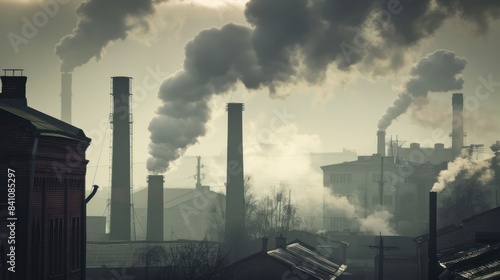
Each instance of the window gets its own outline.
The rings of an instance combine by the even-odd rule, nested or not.
[[[80,241],[81,236],[80,229],[80,217],[72,217],[71,222],[71,266],[72,270],[75,270],[80,268],[80,263],[81,257],[80,259],[81,247]]]
[[[345,217],[333,217],[331,218],[330,219],[330,225],[331,230],[336,231],[342,231],[346,229],[350,229],[350,227],[349,218]]]
[[[330,182],[333,183],[351,183],[352,181],[352,174],[347,174],[341,173],[343,174],[330,174]]]
[[[64,265],[63,258],[63,241],[64,237],[63,232],[63,218],[51,218],[49,221],[49,275],[54,276],[62,274]]]

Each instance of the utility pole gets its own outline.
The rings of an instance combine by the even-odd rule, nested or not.
[[[288,232],[290,228],[291,211],[291,188],[289,191],[288,203],[287,212],[287,226],[286,231]]]
[[[383,239],[380,231],[379,249],[379,276],[378,280],[383,280],[383,275],[384,267],[383,269],[384,259],[384,250]]]
[[[394,251],[399,250],[399,247],[391,246],[384,246],[383,241],[383,239],[381,235],[381,232],[378,233],[380,234],[379,245],[377,246],[368,246],[369,248],[378,250],[378,276],[377,280],[383,280],[384,264],[384,251]]]

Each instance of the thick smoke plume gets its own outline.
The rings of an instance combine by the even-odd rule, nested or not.
[[[154,4],[163,0],[86,0],[80,4],[76,11],[78,18],[78,22],[76,27],[72,33],[62,38],[55,48],[55,51],[62,61],[61,72],[71,72],[77,67],[85,64],[93,57],[100,61],[104,48],[111,42],[119,39],[125,40],[131,30],[138,27],[148,29],[147,17],[154,13]]]
[[[369,215],[365,218],[360,218],[358,222],[359,222],[360,226],[360,231],[369,234],[376,235],[380,233],[383,235],[388,236],[398,235],[396,231],[392,228],[389,222],[392,219],[393,215],[385,209],[380,210],[376,211]]]
[[[490,164],[488,161],[476,162],[473,161],[469,158],[463,156],[461,157],[457,157],[453,162],[449,162],[446,170],[442,170],[439,174],[437,182],[435,182],[430,192],[439,192],[446,188],[447,185],[455,181],[458,175],[464,173],[465,178],[470,178],[473,176],[479,176],[478,179],[480,183],[485,184],[492,180],[494,176],[494,171],[490,168]]]
[[[405,112],[416,98],[426,98],[429,92],[445,92],[453,90],[458,90],[463,88],[464,80],[460,75],[466,66],[467,61],[463,58],[459,57],[453,52],[445,50],[438,50],[421,58],[411,69],[410,72],[411,77],[405,83],[403,87],[404,91],[399,94],[397,99],[393,103],[386,111],[378,123],[378,129],[385,131],[392,121]]]
[[[383,207],[378,207],[366,217],[362,217],[366,210],[360,206],[359,199],[356,195],[349,199],[345,196],[337,195],[330,189],[324,189],[323,199],[325,216],[336,217],[347,217],[350,223],[351,230],[355,230],[359,229],[360,232],[370,235],[378,235],[380,232],[384,235],[399,235],[391,225],[391,220],[393,216],[388,210]]]
[[[210,116],[208,101],[213,95],[222,94],[232,89],[240,82],[248,89],[268,88],[271,96],[276,96],[276,90],[283,83],[300,80],[319,83],[325,76],[325,72],[331,64],[342,70],[356,69],[378,75],[396,71],[405,64],[404,54],[423,39],[433,35],[447,17],[459,16],[477,24],[479,30],[486,31],[490,19],[499,16],[500,1],[474,1],[473,10],[469,1],[395,1],[375,0],[368,3],[364,1],[318,0],[250,0],[246,6],[245,15],[252,28],[232,24],[200,32],[185,48],[184,68],[167,78],[160,90],[159,95],[163,103],[149,127],[151,132],[150,155],[147,165],[151,172],[160,173],[166,171],[170,163],[184,153],[187,148],[197,142],[199,137],[206,133],[205,125]],[[401,103],[410,103],[403,95]]]

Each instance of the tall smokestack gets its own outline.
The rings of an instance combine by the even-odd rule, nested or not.
[[[131,90],[130,86],[131,82],[131,77],[112,77],[112,94],[113,106],[112,125],[113,131],[112,164],[111,199],[110,228],[110,240],[130,240],[131,226],[131,217],[130,213],[131,201],[130,197],[131,187],[130,177],[131,173],[131,135],[130,126],[131,122],[129,100],[130,102]]]
[[[463,145],[464,134],[463,123],[463,94],[459,93],[454,93],[452,99],[453,114],[452,127],[452,151],[455,158],[460,155]]]
[[[161,175],[148,175],[148,191],[147,226],[147,233],[146,240],[151,241],[164,241],[163,228],[163,215],[164,211],[163,206],[163,189],[164,177]]]
[[[27,106],[26,91],[26,87],[27,77],[23,75],[23,69],[3,69],[5,75],[1,76],[2,88],[0,96],[1,101],[8,104],[12,106]],[[8,75],[9,71],[11,75]]]
[[[437,255],[437,192],[429,192],[429,229],[428,252],[428,280],[438,280],[438,267],[439,267]]]
[[[377,132],[377,154],[382,155],[380,156],[385,156],[385,138],[386,132],[381,130]]]
[[[228,119],[228,132],[227,155],[227,171],[226,194],[226,212],[225,241],[229,246],[235,248],[244,241],[246,237],[245,222],[244,178],[243,159],[242,118],[242,112],[244,109],[243,103],[227,103]]]
[[[70,73],[61,73],[61,120],[68,123],[71,123],[72,107],[72,74]]]

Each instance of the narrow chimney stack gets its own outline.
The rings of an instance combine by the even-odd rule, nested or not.
[[[2,102],[12,106],[27,106],[26,91],[26,87],[27,77],[23,75],[23,69],[3,69],[5,75],[1,76],[2,87],[2,91],[0,95],[0,99]]]
[[[163,230],[164,226],[163,223],[164,219],[163,215],[164,211],[163,207],[164,203],[163,198],[164,177],[161,175],[148,175],[148,195],[147,218],[147,232],[146,241],[164,241],[164,235]]]
[[[268,248],[268,239],[267,237],[263,237],[262,240],[262,250],[263,252],[267,252]]]
[[[72,119],[72,74],[70,73],[61,73],[61,120],[68,123],[71,123]]]
[[[439,265],[437,255],[437,192],[429,192],[429,229],[428,252],[428,280],[438,280],[438,273]]]
[[[275,241],[276,248],[285,248],[286,246],[286,237],[284,237],[280,234],[279,236],[276,236]]]
[[[378,131],[377,134],[377,154],[381,155],[382,156],[386,156],[385,147],[385,140],[386,132],[384,131]]]
[[[112,168],[111,191],[110,235],[110,239],[127,241],[131,240],[131,137],[130,125],[131,123],[129,101],[130,103],[131,90],[130,86],[131,82],[131,77],[112,77],[112,96],[113,104],[112,127],[113,131],[112,148]]]
[[[227,171],[226,194],[226,215],[225,238],[226,243],[231,247],[235,248],[244,241],[246,240],[245,217],[244,182],[243,155],[242,115],[244,108],[243,103],[227,103],[228,119],[228,131],[227,154]]]
[[[452,99],[453,114],[452,117],[453,118],[452,123],[452,151],[454,157],[460,156],[462,149],[464,145],[464,130],[463,126],[464,122],[463,117],[463,93],[454,93]]]

